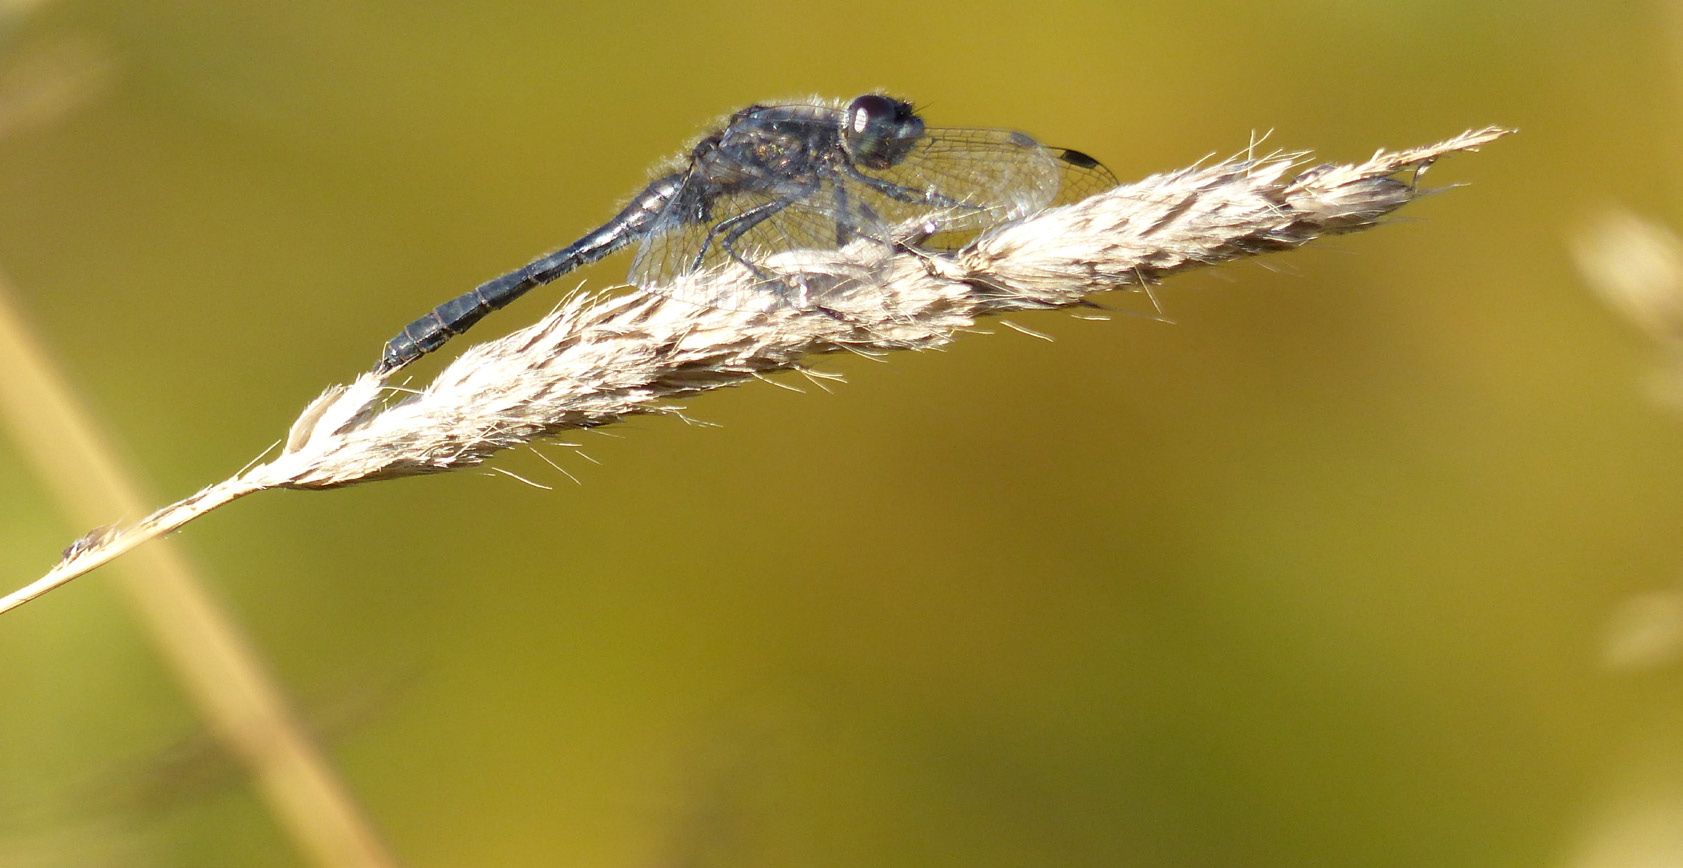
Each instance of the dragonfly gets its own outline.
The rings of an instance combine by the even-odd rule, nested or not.
[[[679,164],[636,193],[617,215],[569,245],[489,281],[414,320],[387,343],[374,372],[382,375],[407,365],[533,289],[636,243],[628,282],[643,291],[702,306],[761,310],[764,306],[822,310],[823,297],[771,262],[778,254],[802,250],[837,250],[856,243],[889,247],[905,244],[911,226],[921,248],[933,249],[1053,205],[1073,202],[1118,184],[1112,172],[1081,151],[1045,146],[1024,133],[1001,129],[928,127],[910,102],[873,92],[846,102],[746,106],[698,141]],[[700,296],[696,282],[680,279],[736,265],[751,276],[723,295],[715,288]]]

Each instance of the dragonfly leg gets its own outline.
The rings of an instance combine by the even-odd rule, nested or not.
[[[765,272],[735,249],[735,243],[746,233],[803,197],[786,196],[777,200],[761,204],[718,222],[711,227],[690,267],[691,271],[699,270],[715,239],[719,239],[720,246],[732,259],[741,264],[762,279],[767,278]]]

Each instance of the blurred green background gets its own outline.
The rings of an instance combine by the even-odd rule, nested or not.
[[[967,334],[948,352],[821,362],[850,381],[830,395],[760,385],[699,397],[689,411],[718,429],[660,417],[580,436],[585,454],[545,447],[580,486],[525,452],[498,463],[555,491],[474,472],[317,493],[263,493],[201,520],[178,537],[321,730],[333,758],[404,861],[413,866],[1520,866],[1683,865],[1683,672],[1677,645],[1683,554],[1683,417],[1651,400],[1657,354],[1589,292],[1568,251],[1577,227],[1611,206],[1679,219],[1681,10],[1664,2],[906,3],[221,3],[11,2],[0,21],[0,258],[23,313],[164,503],[230,474],[276,439],[318,390],[363,371],[395,330],[433,305],[589,229],[712,118],[759,99],[885,88],[918,101],[932,124],[1015,127],[1095,154],[1126,180],[1243,150],[1254,134],[1340,162],[1498,122],[1522,134],[1434,167],[1428,184],[1466,183],[1372,232],[1173,280],[1156,292],[1173,323],[1050,312],[1013,317],[1056,340]],[[0,619],[0,866],[288,866],[302,863],[232,764],[217,753],[113,587],[113,567]],[[77,534],[18,451],[0,440],[0,571],[6,591],[36,577]],[[535,320],[561,292],[552,288],[476,328],[480,340]],[[1650,655],[1615,654],[1632,622],[1658,638]],[[623,279],[623,255],[578,275],[594,287]]]

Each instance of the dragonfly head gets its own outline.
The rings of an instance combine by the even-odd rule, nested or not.
[[[867,94],[858,97],[849,104],[844,117],[843,146],[852,161],[863,168],[881,170],[894,166],[909,154],[924,131],[924,124],[909,103],[878,94]]]

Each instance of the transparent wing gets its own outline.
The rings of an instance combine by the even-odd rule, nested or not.
[[[768,262],[779,253],[801,250],[834,250],[853,243],[886,245],[908,239],[933,250],[954,249],[983,229],[1028,215],[1049,205],[1074,202],[1117,183],[1105,167],[1080,152],[1045,147],[1020,132],[980,129],[930,129],[906,157],[890,168],[874,170],[847,164],[829,165],[798,179],[742,185],[723,193],[706,187],[708,178],[694,178],[665,206],[634,258],[628,281],[642,289],[703,306],[746,309],[775,305],[805,307],[815,303],[795,275],[782,274]],[[737,283],[725,296],[685,277],[732,266],[745,267],[753,277]]]
[[[830,176],[817,176],[801,184],[785,184],[772,189],[742,188],[712,196],[703,209],[680,195],[664,208],[633,260],[628,282],[648,291],[699,305],[741,309],[766,306],[768,292],[780,303],[803,307],[807,302],[797,282],[780,273],[767,262],[778,253],[801,250],[833,250],[858,240],[887,244],[888,228],[863,202],[849,196],[849,190]],[[687,279],[690,275],[733,267],[745,268],[750,274],[725,296]]]
[[[1059,165],[1061,178],[1059,190],[1050,205],[1065,205],[1080,201],[1101,192],[1118,186],[1119,182],[1112,172],[1096,160],[1083,152],[1060,148],[1046,148]]]
[[[933,129],[907,159],[887,170],[862,174],[893,183],[902,190],[921,192],[921,203],[884,204],[883,214],[890,225],[905,226],[908,221],[925,223],[926,236],[919,245],[933,250],[954,250],[985,228],[1022,218],[1045,207],[1074,203],[1118,184],[1114,175],[1094,158],[1078,151],[1044,146],[1025,134],[1012,131],[980,129]]]
[[[1059,169],[1053,154],[1026,135],[1008,130],[941,128],[928,130],[911,152],[896,165],[880,171],[860,170],[859,186],[892,185],[876,191],[881,199],[880,212],[888,223],[896,226],[922,222],[931,237],[950,241],[1000,223],[1018,219],[1051,203],[1060,185]]]

